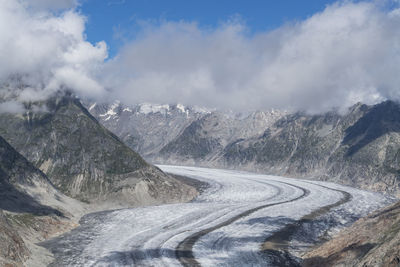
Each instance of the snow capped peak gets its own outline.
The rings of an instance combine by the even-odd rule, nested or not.
[[[117,112],[115,111],[120,105],[120,101],[116,100],[110,107],[107,111],[106,113],[98,115],[101,117],[106,117],[105,120],[108,120],[113,116],[117,115]]]
[[[177,109],[181,112],[187,115],[185,116],[188,117],[189,117],[189,108],[187,108],[183,105],[178,103],[176,106]]]
[[[178,103],[176,106],[177,108],[178,109],[184,113],[186,112],[186,107],[183,105]]]

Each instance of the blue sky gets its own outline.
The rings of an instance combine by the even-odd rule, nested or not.
[[[276,28],[285,23],[304,19],[311,16],[317,12],[323,11],[326,5],[335,2],[331,0],[309,0],[305,1],[293,0],[281,0],[277,1],[257,0],[136,0],[84,0],[79,10],[88,18],[86,29],[88,41],[95,43],[102,40],[106,41],[109,48],[109,54],[112,58],[121,46],[127,41],[135,39],[136,34],[141,30],[138,21],[149,21],[155,23],[162,21],[193,21],[198,22],[200,27],[215,27],[233,17],[238,16],[245,22],[251,32],[267,31]]]

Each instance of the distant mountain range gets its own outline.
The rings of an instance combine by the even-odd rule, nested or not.
[[[106,127],[117,135],[127,144],[152,162],[206,166],[240,169],[290,176],[315,178],[393,194],[400,196],[400,107],[398,103],[387,101],[371,106],[360,104],[355,105],[344,114],[333,112],[317,115],[272,110],[251,112],[246,114],[215,110],[197,109],[180,105],[162,105],[140,104],[128,107],[118,102],[111,104],[87,104],[90,112]]]

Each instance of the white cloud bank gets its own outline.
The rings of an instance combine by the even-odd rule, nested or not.
[[[243,23],[233,21],[225,23],[214,29],[205,29],[192,22],[164,22],[157,26],[145,25],[139,37],[126,45],[113,60],[106,62],[107,48],[104,42],[93,45],[85,40],[85,18],[73,9],[59,14],[45,10],[74,7],[76,1],[60,0],[52,7],[52,1],[35,0],[43,5],[37,10],[31,8],[23,0],[0,0],[0,80],[4,81],[17,73],[29,87],[19,95],[22,100],[44,97],[63,87],[70,88],[83,97],[106,97],[111,100],[118,99],[126,103],[149,102],[167,103],[178,102],[213,107],[240,109],[255,109],[280,108],[321,112],[336,108],[343,109],[357,102],[372,103],[386,99],[400,100],[400,9],[386,8],[373,2],[338,2],[303,21],[285,25],[271,32],[251,34]]]
[[[0,82],[11,84],[6,93],[3,88],[3,95],[9,93],[13,89],[21,101],[42,99],[62,88],[71,88],[78,94],[84,96],[99,96],[104,93],[104,89],[95,78],[98,70],[104,62],[107,56],[107,48],[104,42],[93,45],[86,41],[84,33],[85,27],[85,17],[70,9],[57,15],[48,10],[55,8],[68,8],[73,6],[73,1],[44,1],[0,0]],[[40,4],[41,9],[31,9],[32,3]],[[23,90],[14,88],[22,84],[27,85]]]
[[[157,27],[149,26],[143,30],[142,36],[125,47],[116,58],[107,64],[108,79],[104,83],[115,89],[116,97],[128,101],[179,102],[217,107],[245,109],[254,108],[287,108],[307,110],[311,112],[319,112],[337,108],[345,108],[358,101],[372,103],[386,98],[400,100],[400,10],[390,10],[371,2],[354,3],[350,2],[340,2],[328,7],[323,11],[303,21],[283,26],[275,31],[249,35],[245,26],[240,23],[227,23],[214,30],[200,29],[195,23],[177,22],[166,22]]]

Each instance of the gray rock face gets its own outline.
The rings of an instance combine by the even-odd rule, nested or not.
[[[118,135],[123,142],[146,158],[148,158],[158,154],[160,150],[177,136],[192,122],[204,115],[209,113],[209,111],[197,108],[189,108],[179,104],[175,105],[164,105],[142,104],[128,107],[123,105],[118,102],[111,104],[97,104],[95,103],[85,104],[88,109],[105,127]]]
[[[161,149],[160,154],[161,160],[169,158],[169,161],[187,161],[191,159],[196,163],[207,162],[211,163],[220,161],[225,148],[233,146],[236,143],[254,137],[258,137],[283,114],[272,110],[271,112],[255,112],[245,116],[220,112],[213,112],[204,116],[196,121],[192,122],[180,135]]]
[[[6,114],[0,114],[0,134],[20,153],[47,175],[56,188],[68,195],[81,200],[99,203],[103,202],[112,207],[159,203],[169,201],[177,201],[193,197],[193,189],[166,175],[158,169],[148,164],[136,153],[128,147],[116,136],[103,127],[81,104],[79,100],[72,96],[60,96],[49,100],[42,104],[40,109],[35,109],[28,107],[28,111],[24,115]]]
[[[140,143],[154,143],[160,136],[154,133],[163,131],[163,142],[159,142],[157,148],[151,151],[142,146],[141,152],[154,162],[231,168],[258,171],[289,176],[312,177],[394,194],[400,194],[399,138],[400,106],[396,103],[388,101],[374,106],[358,104],[354,106],[345,114],[339,114],[332,112],[320,115],[310,115],[299,113],[291,114],[279,111],[250,113],[246,116],[213,110],[197,116],[192,116],[179,126],[179,130],[169,132],[169,123],[159,124],[155,117],[161,117],[163,113],[158,111],[137,115],[133,114],[123,118],[119,111],[103,120],[99,112],[94,114],[112,131],[122,137],[129,135],[134,139],[141,140]],[[145,122],[147,131],[138,134],[138,130]],[[176,115],[172,113],[168,115],[168,121],[174,121]],[[120,127],[130,123],[132,125],[121,132]],[[105,115],[110,109],[109,105],[102,111]],[[121,106],[121,110],[127,107]]]

